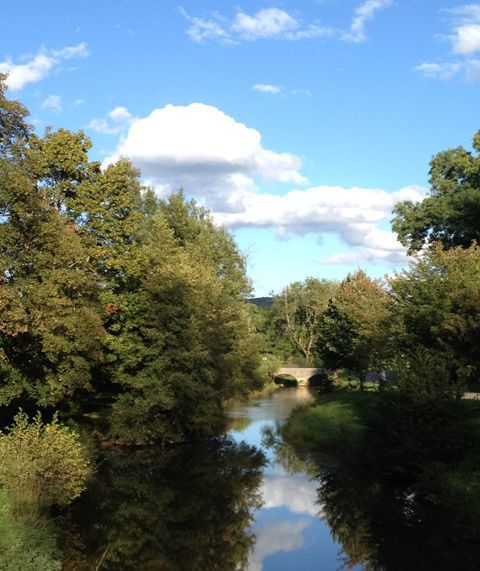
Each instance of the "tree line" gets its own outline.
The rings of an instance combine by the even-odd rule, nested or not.
[[[215,432],[222,420],[222,401],[247,392],[261,383],[258,372],[257,337],[246,300],[250,291],[243,257],[230,234],[223,228],[215,226],[208,212],[194,202],[186,200],[181,190],[162,200],[140,182],[140,173],[124,158],[102,169],[99,162],[88,159],[91,143],[82,131],[50,130],[40,137],[27,122],[28,111],[21,103],[7,98],[4,77],[0,77],[0,412],[2,423],[8,423],[19,408],[32,412],[40,408],[48,414],[57,409],[63,417],[76,417],[96,410],[106,417],[108,433],[125,441],[144,443],[156,441],[169,442],[206,437]]]
[[[408,376],[400,372],[418,367],[419,361],[434,361],[443,372],[431,386],[421,389],[433,391],[447,378],[441,390],[458,397],[465,388],[478,382],[480,370],[479,336],[480,332],[480,248],[477,242],[480,232],[480,131],[473,139],[473,153],[461,147],[438,153],[430,162],[430,193],[421,203],[403,202],[396,205],[393,214],[393,228],[412,257],[408,268],[399,271],[384,280],[371,279],[361,268],[340,282],[312,278],[290,284],[279,294],[274,296],[272,308],[264,310],[260,328],[271,342],[267,349],[285,359],[298,360],[332,369],[344,368],[363,381],[368,371],[396,370],[398,380]]]

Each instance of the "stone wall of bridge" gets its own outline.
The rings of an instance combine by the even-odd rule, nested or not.
[[[306,386],[310,378],[317,374],[323,373],[324,369],[318,368],[312,368],[290,367],[282,367],[275,373],[275,377],[285,375],[289,375],[294,377],[297,381],[299,386]]]

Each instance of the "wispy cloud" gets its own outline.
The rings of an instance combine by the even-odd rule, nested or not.
[[[63,108],[62,107],[62,97],[58,95],[50,95],[43,101],[42,105],[42,109],[50,110],[56,113],[61,113]]]
[[[344,41],[361,42],[366,40],[366,24],[382,9],[392,4],[392,0],[366,0],[356,8],[350,26],[347,30],[336,29],[319,21],[306,22],[283,9],[276,7],[265,8],[251,14],[238,10],[232,18],[228,18],[216,12],[206,19],[191,15],[184,9],[179,7],[179,11],[189,23],[187,34],[194,42],[201,43],[212,40],[228,44],[237,44],[243,41],[253,41],[270,39],[293,41],[334,37]]]
[[[259,84],[254,84],[252,87],[253,90],[256,91],[263,93],[275,94],[279,94],[283,91],[281,87],[270,84],[265,84],[257,83]]]
[[[25,61],[21,63],[14,63],[10,57],[0,63],[0,72],[8,74],[7,83],[8,87],[13,91],[19,91],[24,88],[27,84],[37,82],[45,78],[55,66],[58,66],[62,61],[80,57],[86,57],[88,54],[88,45],[83,42],[77,45],[68,47],[58,50],[48,50],[43,48],[34,56],[21,58]]]
[[[366,26],[367,22],[373,19],[377,12],[391,5],[393,0],[367,0],[355,9],[354,16],[350,26],[350,30],[343,35],[343,39],[357,43],[365,41],[366,37]]]
[[[107,114],[107,118],[95,118],[91,120],[87,126],[87,128],[99,133],[104,134],[113,135],[121,133],[127,130],[134,120],[134,119],[126,107],[118,106],[113,109]]]

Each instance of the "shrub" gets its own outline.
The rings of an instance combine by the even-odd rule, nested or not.
[[[16,415],[14,424],[7,432],[0,432],[0,484],[7,496],[12,514],[16,517],[29,516],[43,511],[53,505],[65,506],[79,496],[84,489],[90,472],[89,462],[77,434],[67,427],[60,425],[55,417],[51,423],[43,423],[39,413],[31,423],[25,413],[21,412]]]

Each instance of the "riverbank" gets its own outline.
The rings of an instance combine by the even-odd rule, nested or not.
[[[343,387],[328,395],[319,397],[313,404],[300,407],[294,410],[282,430],[282,436],[295,448],[313,453],[327,453],[336,457],[349,467],[361,467],[378,476],[406,482],[418,493],[428,496],[435,501],[471,505],[476,518],[480,521],[480,424],[480,400],[470,400],[435,403],[425,401],[412,408],[411,416],[402,413],[412,407],[410,402],[401,403],[395,394],[386,396],[377,391],[353,391]]]

